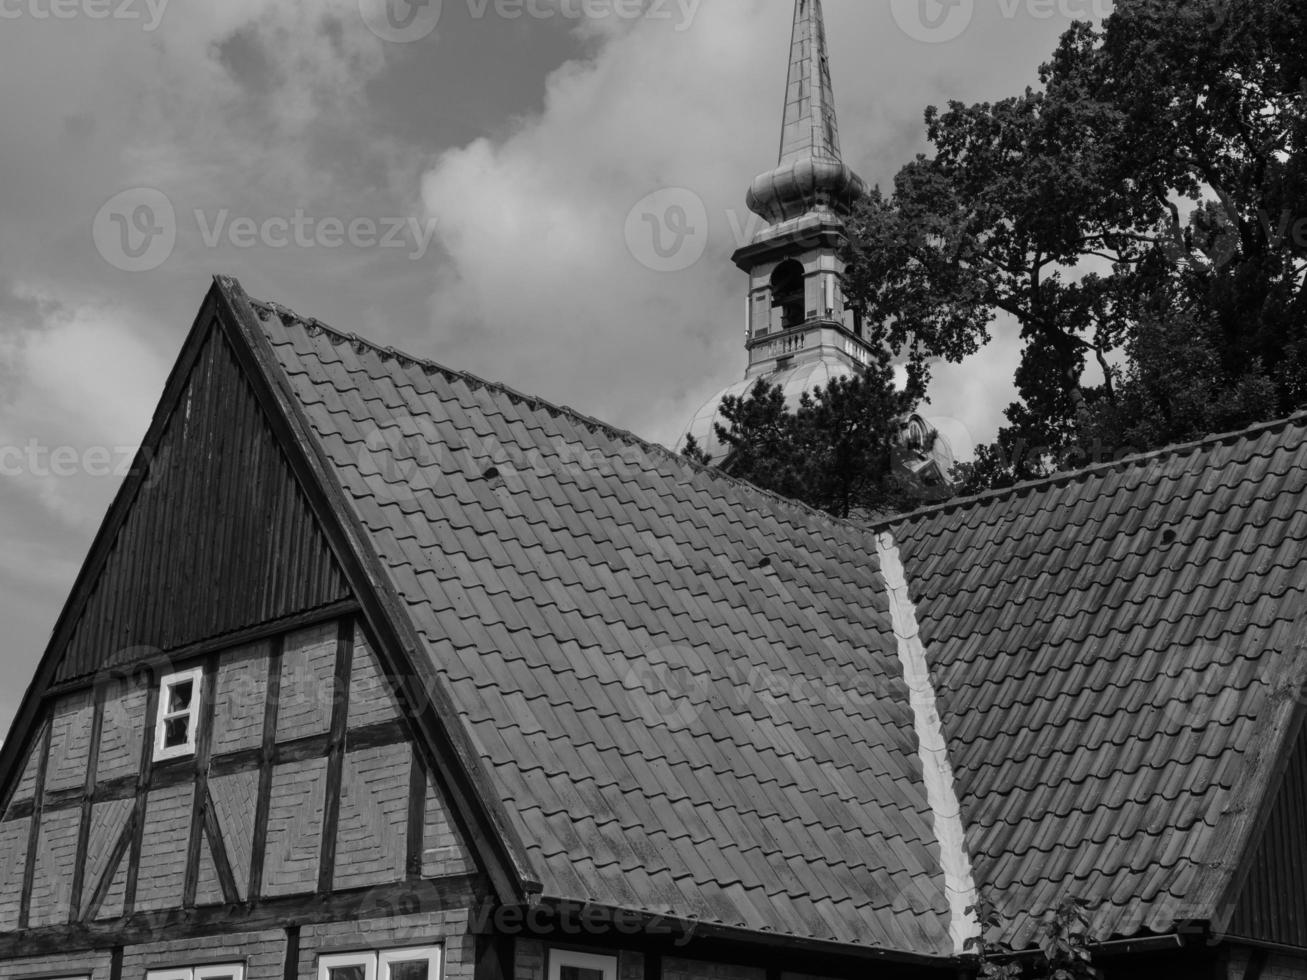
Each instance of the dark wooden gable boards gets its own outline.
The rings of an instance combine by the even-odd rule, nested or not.
[[[1237,870],[1238,900],[1218,910],[1221,920],[1213,926],[1219,933],[1260,943],[1307,948],[1307,833],[1304,829],[1304,820],[1307,816],[1307,728],[1298,717],[1292,752],[1283,770],[1277,791],[1263,804],[1255,847]]]

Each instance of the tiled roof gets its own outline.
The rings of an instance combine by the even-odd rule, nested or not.
[[[953,955],[944,877],[899,648],[914,627],[898,604],[896,639],[876,533],[888,530],[899,548],[940,707],[975,883],[991,889],[1013,920],[1008,939],[1020,947],[1032,941],[1036,915],[1071,894],[1094,902],[1097,939],[1175,930],[1178,920],[1213,918],[1267,789],[1303,670],[1293,650],[1307,579],[1307,418],[911,514],[873,530],[838,521],[701,468],[600,423],[448,369],[380,349],[269,305],[257,305],[261,326],[309,424],[418,628],[547,896],[668,913],[766,932],[928,955]]]
[[[1303,675],[1299,616],[1307,606],[1307,418],[1300,418],[937,509],[900,520],[895,528],[936,679],[976,880],[991,887],[1005,908],[1019,915],[1010,936],[1018,947],[1029,942],[1036,923],[1021,911],[1046,909],[1069,894],[1095,901],[1094,932],[1100,937],[1172,930],[1175,920],[1207,921],[1241,851],[1240,823],[1256,808]]]
[[[549,897],[655,911],[729,926],[920,954],[951,954],[947,906],[909,707],[872,535],[697,467],[621,432],[459,373],[402,358],[298,320],[280,308],[259,306],[261,322],[307,418],[421,633]]]

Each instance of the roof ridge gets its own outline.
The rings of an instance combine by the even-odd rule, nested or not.
[[[969,510],[980,504],[1023,494],[1028,492],[1066,485],[1086,477],[1119,469],[1123,470],[1170,455],[1183,456],[1224,442],[1241,441],[1298,423],[1307,422],[1307,407],[1280,418],[1254,424],[1242,429],[1210,434],[1188,442],[1171,444],[1109,461],[1093,464],[1073,470],[1061,471],[1037,479],[1024,481],[1009,487],[987,490],[919,508],[876,521],[866,529],[891,529],[904,521],[913,521],[925,516],[953,510]]]
[[[568,406],[559,405],[539,396],[529,395],[501,382],[491,381],[469,372],[449,367],[429,358],[418,357],[392,347],[384,346],[353,333],[342,331],[312,317],[304,317],[282,304],[249,297],[250,305],[260,314],[269,313],[331,336],[343,342],[368,349],[382,357],[408,363],[430,372],[438,372],[450,379],[459,379],[474,386],[501,392],[510,398],[534,408],[562,415],[612,439],[635,446],[657,457],[676,462],[704,475],[740,488],[784,509],[794,510],[838,529],[848,529],[870,536],[873,530],[869,525],[838,517],[795,499],[786,497],[729,474],[715,467],[699,463],[658,444]]]
[[[250,298],[251,305],[259,313],[268,312],[332,336],[342,342],[369,349],[381,357],[407,363],[480,387],[500,392],[521,403],[567,417],[596,432],[641,449],[655,457],[678,463],[710,478],[729,484],[785,510],[793,510],[837,530],[846,529],[868,536],[873,542],[877,534],[934,514],[973,510],[981,505],[1029,493],[1066,485],[1090,476],[1125,469],[1166,457],[1186,455],[1232,440],[1245,441],[1252,437],[1307,421],[1307,407],[1283,417],[1181,443],[1176,443],[1109,461],[1051,474],[1045,477],[924,506],[866,522],[836,516],[802,502],[765,489],[709,465],[701,464],[658,444],[568,406],[559,405],[539,396],[527,394],[501,382],[490,381],[470,372],[449,367],[429,358],[419,357],[333,327],[313,317],[304,317],[283,304]]]

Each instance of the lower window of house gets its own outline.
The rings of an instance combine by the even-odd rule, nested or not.
[[[405,949],[370,951],[319,956],[317,980],[440,980],[440,947],[416,947]]]
[[[547,980],[617,980],[617,957],[608,956],[573,950],[553,948],[549,952],[549,970]]]
[[[146,976],[146,980],[244,980],[245,964],[233,964],[229,963],[195,967],[186,967],[148,970]]]

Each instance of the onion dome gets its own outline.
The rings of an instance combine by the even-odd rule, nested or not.
[[[800,217],[814,210],[827,208],[838,213],[848,213],[856,202],[867,194],[867,184],[842,161],[806,156],[792,161],[757,177],[748,191],[746,202],[751,211],[774,224]]]
[[[756,177],[747,196],[748,208],[773,224],[797,218],[812,210],[826,208],[845,215],[868,190],[867,185],[842,160],[821,0],[797,0],[796,7],[778,168]]]

